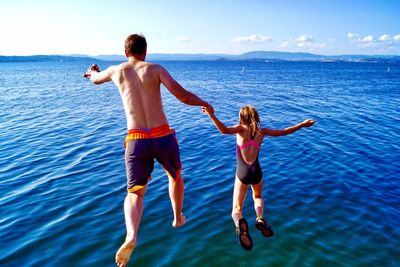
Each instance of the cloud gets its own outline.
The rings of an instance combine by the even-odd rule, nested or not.
[[[299,36],[299,37],[295,39],[298,43],[306,43],[313,42],[314,40],[312,36],[306,35],[303,35]]]
[[[312,50],[317,48],[318,49],[324,48],[326,47],[326,43],[324,43],[316,42],[314,38],[312,36],[308,35],[302,35],[296,38],[291,38],[288,40],[283,42],[280,46],[283,48],[291,48],[295,47],[302,48],[307,48]]]
[[[361,38],[358,33],[348,33],[347,36],[348,39],[352,42],[357,44],[357,47],[364,48],[374,46],[374,37],[371,35],[366,36]]]
[[[400,34],[396,35],[397,36],[392,37],[388,34],[383,34],[378,38],[376,38],[370,34],[364,37],[360,37],[357,33],[348,33],[347,36],[349,40],[357,45],[357,47],[363,48],[374,47],[380,47],[382,48],[387,47],[393,45],[394,42],[399,41],[400,41]]]
[[[177,41],[182,42],[187,42],[191,40],[189,37],[184,36],[180,36],[176,38]]]
[[[286,41],[282,43],[281,46],[283,48],[289,48],[291,45],[289,41]]]
[[[252,35],[240,37],[236,37],[231,41],[238,43],[245,42],[256,43],[260,43],[272,41],[272,39],[268,36],[266,36],[253,34]]]
[[[348,33],[347,35],[348,39],[353,40],[358,40],[359,39],[359,35],[355,33]]]
[[[391,40],[391,36],[387,34],[383,34],[379,39],[379,41],[383,41],[382,42]]]
[[[369,35],[365,37],[360,40],[360,42],[367,43],[375,42],[374,41],[374,37],[371,35]]]
[[[370,43],[374,41],[375,40],[373,36],[371,35],[366,36],[362,38],[356,33],[348,33],[347,36],[347,38],[351,41],[359,43]]]
[[[400,41],[400,34],[397,35],[393,37],[387,34],[383,34],[378,38],[373,37],[372,35],[368,35],[362,38],[361,39],[357,33],[348,33],[347,36],[349,40],[359,43],[370,43],[383,42]]]
[[[295,42],[297,47],[314,48],[323,48],[327,45],[324,43],[315,42],[315,40],[312,36],[308,35],[302,35],[294,39]]]

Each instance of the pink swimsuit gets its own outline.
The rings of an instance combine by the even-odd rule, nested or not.
[[[252,146],[256,147],[258,151],[260,150],[260,146],[252,139],[250,140],[249,141],[245,143],[240,146],[239,145],[240,150],[242,150],[248,147],[248,146]]]

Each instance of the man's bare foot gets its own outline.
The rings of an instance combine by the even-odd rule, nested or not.
[[[115,259],[117,266],[121,267],[125,267],[130,258],[131,254],[134,249],[135,245],[133,242],[130,242],[126,241],[119,249],[116,254]]]
[[[176,219],[175,218],[172,224],[172,226],[176,228],[179,227],[183,226],[186,222],[186,219],[184,215],[183,214],[182,212]]]

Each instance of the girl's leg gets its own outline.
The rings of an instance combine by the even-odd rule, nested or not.
[[[273,235],[274,234],[272,229],[270,225],[268,225],[267,221],[263,219],[264,207],[264,203],[262,197],[262,183],[263,179],[257,184],[252,186],[254,205],[255,210],[256,214],[256,227],[265,237],[269,237]]]
[[[252,188],[253,195],[254,207],[257,219],[258,218],[263,218],[264,208],[264,202],[262,198],[262,193],[263,181],[261,178],[261,181],[257,184],[251,186]]]
[[[252,240],[249,233],[248,224],[246,220],[243,216],[242,211],[244,202],[248,189],[248,185],[243,184],[236,176],[235,181],[233,199],[232,218],[234,222],[236,229],[236,234],[238,235],[239,243],[243,248],[248,251],[252,249],[253,243],[252,245]]]
[[[235,226],[239,220],[243,217],[242,212],[242,210],[245,198],[247,193],[248,187],[248,185],[243,184],[239,179],[237,176],[235,179],[233,197],[232,218],[233,219]]]

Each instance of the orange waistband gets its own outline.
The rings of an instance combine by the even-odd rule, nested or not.
[[[164,125],[149,129],[132,129],[128,130],[128,134],[126,138],[126,140],[146,139],[153,138],[158,138],[166,136],[175,133],[175,130],[170,128],[168,124],[164,124]]]

